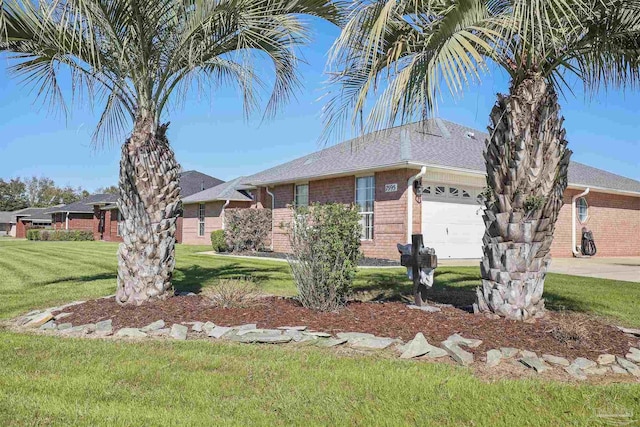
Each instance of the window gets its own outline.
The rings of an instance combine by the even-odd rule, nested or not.
[[[581,223],[583,223],[587,220],[588,216],[588,205],[585,198],[584,197],[580,197],[577,201],[576,203],[577,207],[577,212],[578,218]]]
[[[449,187],[449,195],[452,197],[458,197],[460,193],[458,188],[454,187]]]
[[[296,208],[299,207],[308,206],[309,202],[309,184],[302,184],[300,185],[295,185],[294,201],[294,205]]]
[[[374,225],[374,211],[375,189],[375,181],[374,176],[369,176],[367,177],[360,177],[356,178],[356,203],[361,214],[362,234],[361,238],[365,240],[369,240],[373,239]]]
[[[436,186],[435,189],[435,195],[437,196],[441,196],[445,195],[445,186]]]
[[[205,204],[200,202],[198,212],[198,236],[204,236],[205,232]]]

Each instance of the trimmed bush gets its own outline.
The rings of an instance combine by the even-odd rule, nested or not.
[[[26,233],[26,238],[29,240],[37,241],[40,240],[40,235],[41,229],[28,229]]]
[[[77,230],[55,230],[33,229],[27,231],[27,240],[50,241],[94,241],[93,231]]]
[[[200,292],[213,306],[221,308],[245,308],[257,306],[264,302],[264,296],[250,277],[240,277],[228,279],[220,279],[216,285],[206,287]]]
[[[289,233],[292,253],[288,258],[299,294],[299,298],[303,306],[322,311],[333,311],[344,305],[351,292],[352,283],[356,273],[358,259],[360,258],[360,243],[362,228],[357,207],[340,204],[315,204],[308,208],[300,208],[294,211],[292,227]]]
[[[216,230],[211,232],[211,241],[213,249],[217,252],[224,252],[228,251],[228,246],[226,242],[225,235],[225,230]]]
[[[264,250],[267,245],[271,230],[272,224],[272,214],[270,209],[227,209],[224,214],[226,227],[225,230],[225,240],[231,251],[255,251]]]

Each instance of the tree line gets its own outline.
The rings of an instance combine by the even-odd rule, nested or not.
[[[79,186],[74,188],[70,185],[61,186],[57,185],[53,179],[44,177],[34,177],[23,179],[18,177],[5,180],[0,177],[0,211],[13,211],[30,207],[47,207],[62,204],[69,204],[87,197],[92,194],[108,193],[117,194],[117,187],[113,186],[98,189],[93,193]]]

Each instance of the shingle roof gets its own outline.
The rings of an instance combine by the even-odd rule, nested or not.
[[[42,208],[29,207],[31,208],[27,208],[12,212],[12,222],[16,222],[17,218],[24,217],[26,220],[34,222],[51,222],[51,216],[47,211],[52,208],[48,207]]]
[[[75,202],[66,205],[58,206],[51,208],[46,212],[50,213],[61,212],[84,213],[93,213],[94,205],[114,203],[117,200],[118,196],[113,194],[94,194]]]
[[[487,133],[440,119],[434,119],[424,122],[418,122],[396,127],[386,131],[368,134],[296,159],[242,179],[244,184],[261,185],[281,183],[366,170],[411,165],[422,165],[453,168],[475,172],[484,173],[485,169],[483,154]],[[640,182],[638,181],[572,161],[569,168],[569,184],[596,187],[627,192],[640,193]]]
[[[197,193],[187,197],[183,198],[183,203],[186,204],[220,200],[243,201],[252,201],[252,198],[247,195],[244,191],[238,189],[244,177],[240,177],[235,179]]]
[[[222,180],[205,174],[195,170],[180,172],[180,177],[181,197],[184,198],[202,191],[203,189],[207,189],[225,183]]]
[[[0,223],[10,223],[14,214],[14,212],[8,211],[0,211]]]

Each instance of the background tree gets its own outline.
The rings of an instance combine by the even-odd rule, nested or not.
[[[14,178],[7,181],[0,179],[0,211],[12,211],[22,209],[28,207],[28,199],[26,195],[26,185],[18,178]]]
[[[498,65],[509,73],[511,80],[508,96],[500,95],[492,112],[485,155],[487,173],[486,228],[481,266],[482,284],[477,293],[476,309],[519,320],[542,314],[544,280],[550,260],[549,250],[567,182],[569,155],[556,91],[571,90],[566,78],[577,78],[583,82],[587,93],[594,93],[601,85],[619,87],[638,83],[638,58],[640,38],[640,9],[638,0],[390,0],[371,1],[361,0],[352,3],[349,19],[334,47],[331,59],[332,83],[338,87],[326,106],[327,127],[325,137],[342,132],[346,121],[359,132],[378,130],[402,122],[430,118],[436,110],[438,97],[444,85],[455,96],[460,95],[471,82],[478,81],[488,65]],[[364,108],[371,97],[377,98],[372,108]]]
[[[16,62],[11,71],[33,84],[44,99],[66,108],[59,81],[61,69],[71,74],[73,91],[86,93],[104,107],[95,135],[98,141],[113,137],[132,123],[132,132],[121,148],[118,208],[124,217],[122,228],[123,241],[118,250],[118,282],[116,300],[120,303],[139,304],[153,297],[164,297],[170,288],[175,262],[175,237],[176,221],[181,208],[178,177],[179,167],[167,138],[168,123],[161,124],[161,117],[172,97],[184,98],[191,87],[200,87],[204,84],[236,84],[241,91],[246,115],[260,106],[258,89],[265,88],[266,83],[254,68],[259,59],[269,59],[275,72],[272,92],[266,107],[266,114],[271,115],[289,98],[299,83],[297,72],[297,48],[309,41],[308,22],[299,18],[301,13],[337,21],[339,9],[329,0],[69,0],[24,2],[19,0],[4,0],[0,20],[0,49],[11,52]]]
[[[97,188],[94,194],[112,194],[116,195],[119,194],[119,190],[117,186],[111,186]]]

